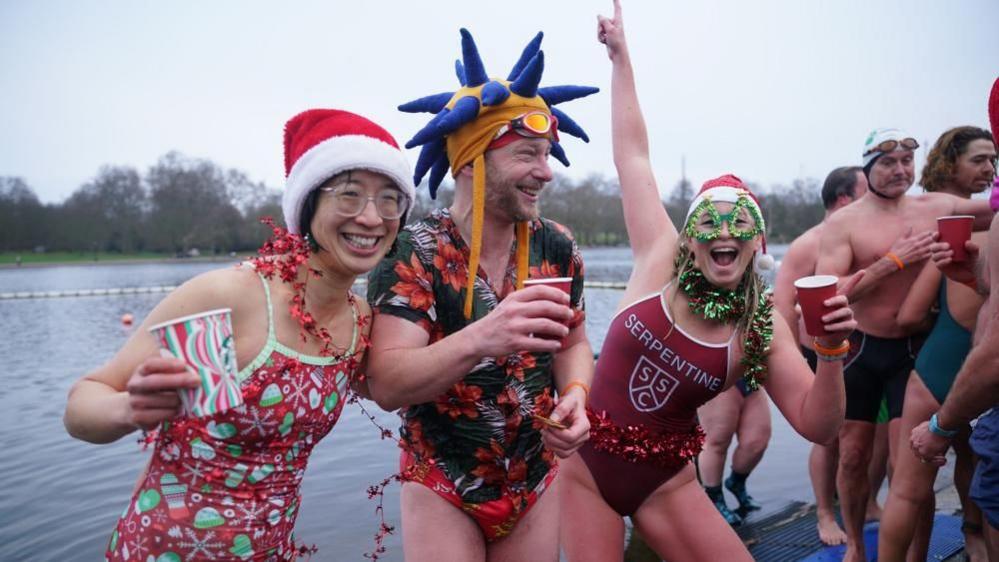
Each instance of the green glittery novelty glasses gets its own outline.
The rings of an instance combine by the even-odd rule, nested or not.
[[[686,237],[702,242],[709,242],[720,237],[723,225],[727,223],[730,236],[738,240],[747,241],[762,233],[763,221],[757,210],[756,206],[751,203],[746,195],[740,194],[732,209],[727,213],[721,214],[709,197],[700,202],[688,219],[685,229]],[[743,209],[752,220],[746,220],[742,214]]]

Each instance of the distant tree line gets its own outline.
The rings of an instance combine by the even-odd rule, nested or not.
[[[258,247],[270,232],[258,221],[263,215],[281,219],[280,191],[250,180],[241,170],[226,170],[208,160],[191,158],[171,151],[143,174],[129,166],[106,166],[62,203],[43,204],[22,177],[0,177],[0,251],[151,252],[186,254],[195,249],[204,254],[251,251]],[[542,215],[570,227],[580,245],[622,245],[628,243],[617,180],[594,174],[578,181],[558,174],[543,190],[540,204]],[[787,242],[823,218],[818,181],[808,179],[766,189],[752,186],[761,199],[768,228],[768,240],[774,243]],[[689,181],[680,180],[662,202],[676,225],[682,223],[688,204],[696,191]],[[453,200],[453,185],[443,184],[435,202],[421,186],[409,218],[424,217],[432,208],[450,205]]]
[[[143,175],[131,167],[107,166],[101,168],[94,179],[78,188],[68,199],[58,204],[43,204],[22,178],[0,176],[0,251],[27,251],[31,250],[128,253],[139,252],[158,252],[185,254],[195,249],[202,253],[219,253],[257,248],[269,232],[257,219],[262,215],[281,216],[280,193],[250,180],[239,170],[226,170],[207,160],[188,158],[174,151],[164,156]]]

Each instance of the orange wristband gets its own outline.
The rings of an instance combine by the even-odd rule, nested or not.
[[[905,265],[899,257],[892,252],[889,252],[884,255],[894,262],[900,271],[904,269]]]
[[[816,352],[824,355],[831,356],[845,355],[850,349],[850,344],[849,340],[845,340],[838,346],[834,348],[828,348],[820,344],[817,339],[813,341],[813,347]]]
[[[590,387],[585,383],[579,380],[574,380],[567,384],[566,387],[559,391],[559,396],[564,396],[572,387],[577,386],[584,390],[585,398],[585,402],[589,403],[588,402],[589,395],[590,391]]]

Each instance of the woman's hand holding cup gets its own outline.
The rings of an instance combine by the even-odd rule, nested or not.
[[[825,347],[834,348],[842,344],[856,328],[857,324],[846,295],[850,293],[863,277],[865,271],[861,270],[854,274],[837,290],[837,278],[833,276],[812,276],[799,279],[795,283],[803,319],[806,326],[806,332],[816,338],[816,342]]]
[[[190,370],[185,362],[176,358],[157,355],[144,360],[135,370],[127,383],[128,403],[127,420],[129,424],[143,430],[155,429],[161,423],[177,417],[181,412],[180,390],[199,388],[201,383],[200,378]]]

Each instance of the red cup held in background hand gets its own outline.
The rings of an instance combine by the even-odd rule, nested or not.
[[[974,217],[969,215],[961,215],[959,216],[946,216],[937,218],[939,235],[939,241],[948,243],[954,253],[951,261],[958,262],[962,262],[966,260],[968,256],[965,243],[970,239],[974,220]]]
[[[817,275],[800,278],[794,283],[806,330],[809,335],[818,337],[828,335],[821,317],[834,310],[822,304],[828,299],[836,297],[838,277],[829,275]]]

